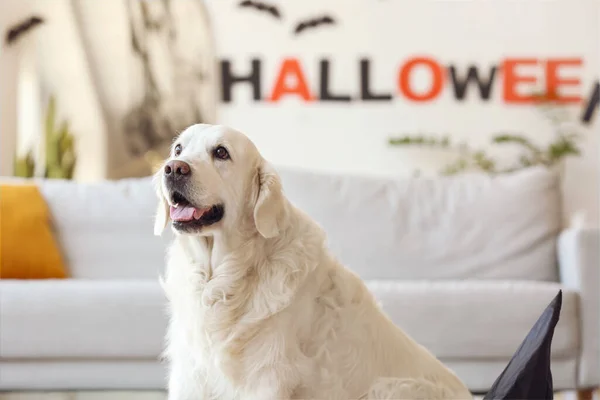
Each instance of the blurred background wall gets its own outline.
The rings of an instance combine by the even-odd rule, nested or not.
[[[596,1],[402,1],[386,0],[277,2],[281,18],[271,18],[263,12],[237,6],[238,1],[211,1],[218,55],[231,63],[234,74],[243,75],[251,71],[251,58],[260,61],[261,95],[266,100],[271,95],[285,58],[297,59],[312,96],[319,97],[320,61],[329,62],[329,84],[332,94],[350,96],[350,101],[304,101],[300,95],[285,95],[275,102],[253,100],[250,84],[234,84],[231,101],[220,105],[218,120],[249,132],[267,157],[278,163],[319,169],[384,174],[404,174],[419,169],[424,173],[432,173],[453,159],[453,153],[388,146],[388,137],[406,134],[443,135],[489,151],[499,163],[509,165],[519,158],[521,147],[490,145],[490,138],[497,133],[519,133],[542,147],[552,143],[558,125],[550,122],[541,108],[520,98],[553,86],[564,97],[581,98],[564,106],[565,117],[560,124],[569,124],[582,135],[582,156],[569,159],[565,169],[565,206],[568,214],[579,209],[587,210],[592,221],[598,221],[598,156],[600,127],[597,101],[592,107],[595,116],[584,122],[582,117],[598,84],[600,43],[599,17],[600,3]],[[368,61],[370,91],[383,99],[361,99],[360,59]],[[329,15],[335,22],[294,34],[295,27],[304,20]],[[463,86],[470,69],[477,74],[487,96],[483,96],[475,80]],[[400,83],[403,70],[409,85]]]
[[[164,156],[174,135],[195,121],[228,124],[249,134],[267,158],[276,164],[331,171],[390,175],[435,174],[458,157],[455,150],[389,145],[390,138],[405,136],[444,139],[482,151],[502,169],[518,165],[524,146],[491,143],[496,134],[515,134],[544,149],[556,142],[557,132],[578,132],[581,155],[569,158],[560,168],[564,176],[565,216],[584,210],[590,223],[598,225],[598,101],[600,4],[595,0],[558,1],[463,1],[335,0],[271,1],[263,7],[239,0],[4,0],[0,5],[0,22],[4,29],[32,14],[42,15],[45,23],[15,45],[1,47],[2,175],[11,173],[14,149],[21,155],[42,143],[39,139],[48,97],[55,96],[58,118],[67,120],[75,138],[77,158],[76,179],[89,180],[149,175],[152,163]],[[549,120],[546,111],[527,97],[550,90],[560,99],[562,116],[559,122]],[[31,105],[31,111],[17,111],[18,102]]]

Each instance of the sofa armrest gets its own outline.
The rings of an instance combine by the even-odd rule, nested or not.
[[[581,342],[578,379],[578,385],[582,388],[600,386],[600,230],[591,228],[572,228],[564,231],[560,234],[558,241],[558,257],[561,281],[563,285],[579,292],[580,298]]]

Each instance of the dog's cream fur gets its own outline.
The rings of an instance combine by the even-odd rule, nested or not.
[[[169,252],[167,270],[163,284],[170,303],[171,321],[168,332],[166,355],[170,363],[169,400],[232,399],[248,400],[293,399],[393,399],[463,399],[472,397],[464,384],[429,352],[414,341],[388,319],[358,276],[341,265],[327,250],[325,233],[315,222],[286,199],[278,174],[261,156],[251,141],[241,133],[221,126],[195,125],[183,132],[176,141],[184,149],[177,159],[188,162],[192,168],[189,184],[194,195],[190,200],[200,207],[223,202],[226,214],[221,221],[194,234],[177,233]],[[159,235],[168,222],[169,196],[159,171],[157,175],[160,201],[155,231]],[[232,159],[225,161],[211,159],[211,149],[217,144],[226,145]]]

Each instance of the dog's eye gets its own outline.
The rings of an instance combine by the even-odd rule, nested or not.
[[[174,148],[174,156],[176,156],[176,157],[180,155],[182,151],[182,147],[181,144],[177,144]]]
[[[229,154],[225,147],[221,146],[218,146],[214,151],[214,153],[215,157],[222,160],[226,160],[230,158]]]

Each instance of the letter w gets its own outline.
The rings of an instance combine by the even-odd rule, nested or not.
[[[495,76],[496,76],[497,66],[492,66],[488,79],[486,80],[481,79],[476,66],[471,65],[469,66],[466,78],[462,79],[458,77],[455,66],[451,65],[449,68],[450,76],[452,83],[455,97],[458,101],[464,99],[470,81],[475,81],[479,89],[480,96],[484,100],[489,100]]]

